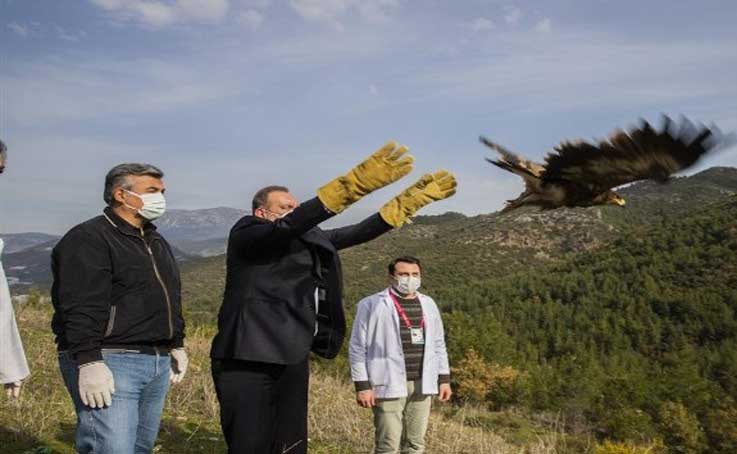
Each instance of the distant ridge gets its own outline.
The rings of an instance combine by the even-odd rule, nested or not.
[[[474,216],[451,212],[439,215],[418,216],[412,224],[384,236],[368,245],[347,250],[343,254],[348,269],[359,263],[363,267],[377,260],[381,262],[399,250],[429,257],[442,263],[451,263],[459,257],[477,260],[481,269],[466,271],[472,274],[507,271],[529,264],[554,262],[570,254],[595,249],[613,240],[624,227],[656,222],[665,216],[689,212],[705,205],[737,194],[737,167],[713,167],[690,176],[678,177],[664,185],[651,182],[638,182],[619,191],[629,200],[626,208],[600,207],[538,211],[534,209],[522,209],[502,215],[497,212]],[[213,266],[220,270],[229,231],[233,224],[248,211],[240,209],[219,207],[210,209],[190,210],[171,209],[156,223],[160,231],[178,251],[178,257],[188,262],[186,269]],[[2,236],[12,248],[3,258],[7,273],[12,279],[14,286],[46,285],[49,280],[48,252],[57,240],[57,236],[34,233],[22,233]]]

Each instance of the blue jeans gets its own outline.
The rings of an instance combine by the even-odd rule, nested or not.
[[[165,399],[169,386],[170,357],[166,355],[154,355],[126,352],[122,350],[103,350],[104,362],[113,374],[115,390],[111,407],[93,409],[84,405],[80,399],[78,387],[78,366],[65,351],[59,353],[60,368],[64,381],[73,401],[77,417],[77,426],[75,440],[76,449],[79,454],[142,454],[151,452],[157,437]]]

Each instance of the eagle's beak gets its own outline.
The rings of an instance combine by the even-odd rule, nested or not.
[[[622,198],[617,198],[616,200],[615,198],[615,202],[618,206],[622,206],[622,207],[626,205],[626,200]]]

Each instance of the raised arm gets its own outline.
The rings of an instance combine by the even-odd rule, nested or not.
[[[325,232],[331,242],[338,250],[350,247],[370,241],[393,229],[378,213],[369,217],[357,224],[329,230]]]
[[[341,212],[364,196],[401,178],[412,170],[414,160],[407,152],[407,147],[401,146],[395,142],[389,142],[345,174],[334,179],[317,190],[317,197],[300,205],[291,213],[274,221],[262,221],[247,217],[235,225],[231,231],[229,248],[245,251],[266,247],[301,235],[330,217]],[[337,241],[343,244],[346,235],[337,234]],[[378,233],[371,233],[375,236],[383,232],[385,228],[382,224],[377,223],[380,227]],[[358,244],[355,242],[347,241],[347,243]]]
[[[229,248],[245,252],[252,250],[258,250],[288,241],[303,234],[327,219],[335,215],[325,208],[321,201],[316,197],[301,204],[289,214],[272,222],[251,217],[244,218],[231,229],[229,241]]]

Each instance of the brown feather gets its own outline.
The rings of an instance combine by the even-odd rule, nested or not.
[[[628,131],[616,130],[606,139],[594,144],[583,141],[563,142],[545,158],[545,164],[540,164],[520,156],[485,138],[480,138],[481,142],[495,150],[500,156],[498,160],[487,159],[490,163],[522,177],[526,186],[525,190],[518,198],[508,201],[503,212],[525,205],[535,205],[547,209],[565,206],[586,206],[606,204],[624,205],[625,201],[610,189],[632,182],[645,179],[665,182],[674,174],[693,165],[705,154],[720,147],[735,143],[737,139],[734,134],[724,137],[716,127],[708,128],[702,125],[696,126],[683,117],[678,125],[668,117],[663,115],[663,127],[658,131],[643,119],[638,127]]]
[[[546,158],[546,169],[542,176],[545,181],[556,181],[565,180],[585,186],[596,192],[602,192],[621,185],[644,179],[651,179],[662,182],[667,181],[670,176],[693,165],[700,157],[712,149],[718,141],[712,140],[713,131],[703,126],[696,128],[688,119],[683,119],[680,125],[675,125],[668,117],[664,117],[663,129],[656,131],[647,121],[642,121],[640,127],[627,132],[617,131],[609,138],[595,145],[585,142],[563,142],[550,154]]]

